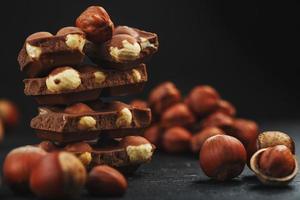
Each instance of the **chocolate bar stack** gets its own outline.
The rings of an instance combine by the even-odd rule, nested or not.
[[[102,97],[111,97],[129,95],[140,92],[147,81],[147,72],[145,63],[158,49],[158,39],[156,34],[125,26],[119,26],[115,27],[106,11],[102,7],[91,6],[82,13],[76,20],[76,27],[65,27],[61,29],[54,35],[48,32],[38,32],[31,35],[27,38],[19,54],[18,59],[21,71],[25,72],[27,77],[24,81],[25,87],[24,91],[26,95],[34,97],[40,107],[38,115],[32,119],[31,126],[37,133],[38,137],[45,140],[38,145],[49,152],[60,150],[68,151],[77,155],[87,168],[99,165],[106,164],[126,172],[133,172],[137,167],[151,159],[155,147],[144,138],[140,136],[145,128],[151,124],[151,110],[147,108],[134,107],[118,101],[105,101]]]

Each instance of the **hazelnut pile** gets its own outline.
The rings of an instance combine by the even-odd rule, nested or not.
[[[16,105],[12,102],[8,100],[4,99],[0,99],[0,144],[2,140],[3,141],[5,130],[10,129],[17,126],[19,119],[19,111]]]
[[[219,181],[225,181],[236,177],[241,174],[246,164],[257,176],[262,183],[270,185],[284,185],[290,182],[296,175],[298,170],[297,161],[295,155],[295,146],[293,141],[287,134],[280,132],[272,131],[259,134],[259,129],[257,123],[251,120],[236,117],[236,108],[229,102],[222,99],[219,94],[213,87],[206,85],[200,85],[193,88],[184,99],[181,93],[172,82],[163,82],[151,91],[147,102],[142,100],[133,100],[130,104],[139,107],[143,107],[150,106],[154,115],[152,125],[144,132],[144,137],[161,149],[169,153],[182,153],[191,152],[199,155],[199,163],[202,170],[207,176]]]
[[[37,197],[42,198],[51,199],[70,198],[79,196],[83,188],[86,188],[91,195],[104,196],[123,195],[127,188],[127,181],[121,173],[112,167],[105,165],[96,166],[88,173],[82,162],[76,156],[71,153],[63,151],[55,151],[50,153],[39,147],[29,145],[14,149],[6,156],[3,167],[3,178],[6,184],[15,192],[19,194],[24,194],[32,191]]]

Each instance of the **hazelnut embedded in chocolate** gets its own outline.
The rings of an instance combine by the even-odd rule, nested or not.
[[[172,82],[165,82],[163,83],[162,83],[156,87],[150,92],[149,99],[148,98],[149,105],[154,113],[159,115],[160,114],[168,108],[174,104],[178,103],[181,99],[181,94],[180,92]]]
[[[131,162],[136,163],[141,163],[150,160],[152,156],[154,150],[153,147],[149,141],[143,137],[139,136],[126,136],[128,137],[124,137],[120,142],[120,146],[124,147]]]
[[[66,90],[70,90],[78,88],[81,84],[81,81],[80,76],[78,71],[70,67],[59,67],[61,68],[57,68],[51,72],[48,76],[46,80],[46,85],[48,90],[54,93],[60,92]]]
[[[104,42],[108,40],[112,37],[114,26],[113,22],[111,21],[110,17],[104,8],[99,6],[89,6],[76,20],[76,26],[83,30],[86,34],[88,39],[93,42],[98,43]]]
[[[116,125],[118,128],[125,127],[129,127],[131,125],[132,121],[132,114],[130,110],[128,108],[124,107],[125,108],[121,108],[118,112],[118,116],[116,120]]]
[[[139,58],[140,56],[141,48],[136,39],[129,35],[124,34],[120,34],[118,35],[114,35],[111,40],[108,41],[104,46],[105,49],[108,53],[108,55],[112,61],[117,62],[126,62],[135,60]]]

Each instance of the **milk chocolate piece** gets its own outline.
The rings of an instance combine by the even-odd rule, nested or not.
[[[78,70],[80,75],[81,83],[77,88],[68,90],[54,91],[49,90],[47,83],[48,77],[40,78],[36,78],[26,79],[23,81],[25,85],[24,93],[28,96],[34,97],[40,105],[68,105],[76,102],[87,101],[95,100],[101,96],[122,96],[137,93],[141,91],[148,78],[145,64],[141,64],[133,69],[123,71],[109,70],[105,70],[101,68],[94,66],[90,66],[80,67]]]
[[[39,137],[44,139],[61,143],[66,143],[84,140],[90,140],[99,138],[102,135],[107,135],[112,138],[130,135],[138,135],[142,134],[144,128],[148,127],[151,122],[151,110],[148,108],[136,108],[121,102],[115,101],[108,103],[98,102],[90,102],[86,105],[93,109],[90,112],[86,111],[83,113],[71,113],[70,110],[78,110],[78,105],[67,107],[40,107],[38,115],[31,120],[31,127],[36,130]]]
[[[58,66],[70,65],[72,66],[81,64],[85,56],[83,52],[83,48],[86,40],[85,35],[79,28],[73,27],[66,27],[59,30],[56,35],[46,32],[40,32],[30,35],[26,40],[24,45],[20,52],[18,57],[18,61],[20,66],[20,70],[25,72],[29,78],[38,77],[45,75]]]
[[[95,143],[83,142],[73,143],[66,145],[59,145],[52,143],[55,148],[53,148],[53,151],[59,151],[63,150],[72,153],[81,159],[85,153],[90,153],[92,159],[87,162],[85,166],[89,169],[95,166],[100,165],[108,165],[120,169],[124,172],[129,173],[133,172],[142,164],[146,163],[150,161],[155,150],[155,146],[149,143],[149,145],[141,145],[143,146],[135,145],[130,147],[122,145],[122,139],[109,139],[107,140],[100,140]],[[132,149],[134,149],[134,154],[139,156],[133,157],[133,153]],[[46,142],[51,143],[50,140]],[[41,146],[40,144],[35,146]]]
[[[135,66],[148,60],[158,49],[158,38],[156,34],[125,26],[120,26],[115,29],[114,34],[111,40],[107,41],[101,45],[98,45],[91,42],[87,42],[85,46],[84,51],[88,57],[96,63],[101,64],[105,67],[110,68],[114,68],[120,70],[124,70],[129,69]]]

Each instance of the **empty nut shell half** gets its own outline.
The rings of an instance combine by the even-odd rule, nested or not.
[[[276,186],[285,186],[295,178],[298,172],[298,162],[296,158],[296,156],[294,156],[295,163],[295,167],[293,171],[290,175],[283,177],[279,178],[275,177],[273,177],[263,174],[259,167],[259,159],[262,153],[268,149],[269,148],[265,148],[258,150],[251,158],[250,162],[251,168],[256,175],[259,180],[265,185]]]

